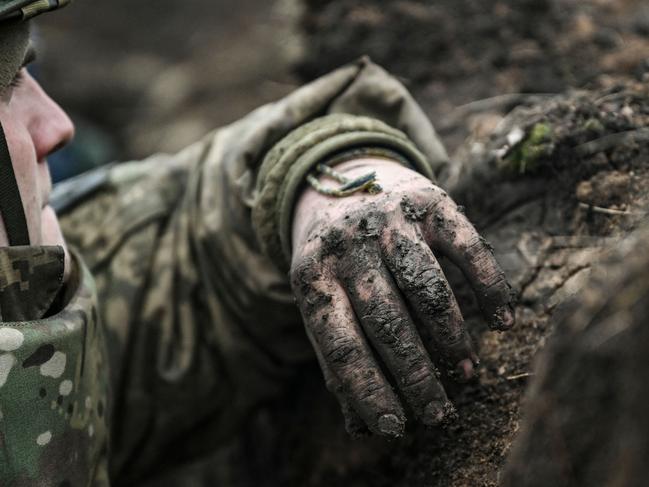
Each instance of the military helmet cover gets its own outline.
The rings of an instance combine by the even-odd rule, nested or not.
[[[0,24],[0,93],[4,91],[11,82],[17,72],[20,68],[23,62],[27,48],[29,39],[29,32],[28,23],[24,22],[10,22],[5,25]]]
[[[27,20],[39,14],[60,8],[68,4],[72,0],[0,0],[0,21],[13,20]]]
[[[26,21],[39,14],[60,8],[68,4],[71,0],[0,0],[0,91],[5,89],[22,63],[29,35]]]

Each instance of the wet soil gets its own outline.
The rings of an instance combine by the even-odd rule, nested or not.
[[[558,328],[536,366],[537,374],[526,399],[525,418],[503,473],[503,486],[541,487],[551,485],[559,487],[606,485],[643,486],[648,481],[646,460],[649,450],[649,426],[646,413],[647,389],[643,371],[647,368],[647,350],[649,339],[646,317],[649,305],[649,254],[646,250],[649,236],[646,227],[620,243],[613,252],[604,268],[595,272],[591,284],[557,312]]]
[[[644,140],[649,113],[649,90],[645,83],[620,80],[616,87],[586,92],[577,92],[511,113],[490,138],[482,140],[482,152],[466,160],[454,195],[493,247],[519,298],[516,308],[517,326],[506,333],[490,332],[480,313],[470,290],[457,270],[447,264],[445,268],[477,346],[482,364],[478,379],[462,386],[447,380],[446,386],[459,418],[444,428],[425,429],[409,421],[403,439],[388,441],[376,438],[354,439],[347,437],[336,403],[317,382],[297,382],[291,392],[297,396],[265,411],[252,428],[249,458],[255,458],[247,475],[263,485],[442,486],[496,486],[514,437],[521,426],[520,400],[535,372],[533,361],[555,327],[563,325],[551,319],[557,306],[586,286],[591,270],[605,260],[608,251],[642,219],[649,202],[649,147]],[[512,156],[518,145],[508,146],[513,131],[524,133],[518,144],[529,143],[538,124],[547,124],[545,151],[521,170],[520,160]],[[272,445],[272,454],[256,455],[258,445]]]
[[[303,79],[310,79],[358,56],[366,54],[398,76],[409,86],[432,119],[450,151],[455,152],[468,134],[483,135],[493,130],[501,116],[533,94],[542,96],[562,92],[571,87],[585,87],[608,75],[626,74],[637,75],[648,68],[649,28],[649,6],[641,0],[523,0],[399,0],[391,2],[350,0],[302,0],[306,7],[296,34],[301,36],[303,49],[296,66]]]
[[[552,318],[559,304],[588,288],[591,271],[606,260],[610,250],[643,220],[649,201],[648,136],[649,95],[646,73],[648,7],[643,2],[567,1],[522,2],[422,1],[374,2],[309,0],[302,24],[305,54],[297,68],[306,79],[365,52],[403,78],[433,119],[448,146],[454,149],[457,170],[445,181],[455,198],[467,208],[467,214],[492,245],[518,296],[516,329],[505,333],[490,332],[480,315],[475,300],[459,272],[446,263],[445,268],[472,334],[482,362],[478,379],[466,385],[445,383],[459,419],[446,427],[427,430],[409,421],[404,438],[389,442],[378,438],[352,439],[345,434],[335,400],[316,382],[297,381],[291,390],[292,396],[265,410],[253,423],[245,451],[248,456],[245,485],[454,486],[499,486],[504,464],[521,425],[521,401],[529,382],[536,376],[534,362],[553,331],[564,323]]]

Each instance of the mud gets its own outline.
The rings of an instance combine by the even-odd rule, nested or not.
[[[402,291],[412,304],[413,311],[421,326],[423,336],[433,355],[442,361],[446,369],[452,370],[459,361],[471,356],[467,351],[471,348],[465,343],[459,310],[440,267],[421,258],[421,243],[418,244],[394,231],[392,235],[394,251],[386,254],[386,260],[397,280]]]
[[[425,217],[427,213],[427,208],[419,208],[413,204],[408,197],[404,196],[401,201],[401,209],[406,218],[411,221],[417,222],[422,221]]]
[[[448,149],[454,154],[468,135],[478,139],[492,132],[504,115],[517,105],[536,103],[551,95],[576,87],[592,88],[598,84],[614,82],[610,75],[642,76],[649,66],[647,62],[649,11],[645,1],[558,0],[526,1],[500,0],[400,0],[391,2],[350,0],[295,0],[306,7],[296,32],[301,39],[302,50],[296,64],[298,73],[305,79],[310,79],[334,67],[366,54],[401,78],[414,93],[434,122]]]
[[[490,243],[520,299],[515,307],[517,326],[507,333],[490,332],[472,291],[459,271],[442,259],[443,268],[461,308],[481,363],[475,380],[463,385],[441,375],[446,391],[457,411],[458,419],[444,427],[428,431],[409,421],[403,438],[389,442],[368,438],[353,441],[345,434],[336,403],[315,385],[294,387],[300,398],[293,407],[281,401],[267,411],[265,437],[276,449],[273,458],[255,464],[258,472],[276,472],[268,484],[274,485],[429,486],[496,486],[513,439],[520,428],[521,397],[534,373],[534,360],[557,324],[551,318],[557,306],[586,286],[592,269],[605,259],[608,249],[618,246],[618,240],[636,227],[649,205],[649,147],[637,140],[620,134],[645,128],[649,111],[649,95],[645,84],[619,77],[617,87],[571,93],[511,113],[491,136],[481,140],[481,150],[461,161],[460,181],[451,192]],[[503,149],[512,130],[517,127],[523,132],[522,145],[539,122],[549,125],[553,152],[537,158],[525,171],[513,170]],[[615,145],[606,141],[612,137],[619,141]],[[277,472],[277,465],[287,466]]]
[[[319,246],[310,246],[309,255],[296,257],[292,280],[298,303],[302,307],[307,327],[319,348],[329,388],[341,402],[348,432],[359,433],[358,422],[350,418],[356,412],[369,429],[394,437],[402,437],[405,423],[434,426],[452,423],[456,417],[455,408],[448,399],[440,380],[446,382],[470,379],[478,360],[462,322],[460,311],[442,270],[423,237],[420,225],[428,215],[432,205],[441,199],[426,191],[411,198],[405,195],[386,198],[386,207],[381,212],[371,204],[350,212],[322,234],[308,235],[309,242],[319,241]],[[449,228],[457,215],[453,206],[436,209],[447,214]],[[331,280],[338,280],[337,290],[330,294]],[[315,222],[310,231],[316,234],[322,226]],[[354,310],[346,310],[348,300]],[[360,331],[362,339],[355,337]]]
[[[324,235],[320,237],[322,242],[321,255],[322,259],[332,256],[341,257],[347,252],[347,247],[343,232],[341,229],[333,228]]]
[[[649,292],[647,240],[649,235],[646,229],[618,246],[602,272],[597,272],[593,284],[561,310],[561,324],[540,361],[530,395],[527,399],[526,418],[504,475],[503,486],[527,485],[531,487],[553,485],[560,487],[612,484],[636,486],[646,485],[649,422],[646,415],[647,388],[641,372],[647,365],[647,348],[649,340],[646,318],[649,307]]]

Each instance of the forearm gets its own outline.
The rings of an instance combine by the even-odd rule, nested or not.
[[[100,204],[91,216],[100,215],[97,232],[91,239],[80,231],[77,240],[87,244],[107,302],[104,314],[111,336],[120,414],[121,443],[115,449],[117,462],[126,465],[131,455],[139,455],[141,468],[154,464],[156,452],[170,441],[200,424],[207,425],[185,450],[187,454],[215,446],[237,428],[254,406],[280,391],[297,365],[313,358],[287,276],[280,263],[264,252],[257,239],[259,227],[251,217],[264,186],[258,174],[272,147],[296,129],[331,111],[364,115],[381,114],[390,124],[414,130],[410,136],[400,131],[404,143],[421,148],[431,171],[446,162],[432,128],[402,86],[373,64],[361,63],[342,69],[297,91],[292,95],[210,135],[176,156],[160,156],[145,163],[145,171],[131,165],[111,169],[113,183],[122,187],[107,207]]]

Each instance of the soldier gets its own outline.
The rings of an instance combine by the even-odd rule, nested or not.
[[[433,182],[449,161],[430,123],[403,86],[366,58],[340,69],[208,136],[177,154],[112,165],[63,184],[52,191],[45,157],[73,138],[73,126],[62,110],[44,92],[24,68],[36,55],[29,42],[29,18],[69,3],[63,0],[0,0],[0,213],[0,449],[1,485],[77,486],[139,483],[158,468],[205,456],[232,435],[256,406],[281,391],[286,379],[316,355],[329,388],[340,401],[349,432],[402,436],[407,417],[429,427],[451,419],[453,411],[438,377],[437,367],[462,379],[470,378],[478,361],[454,297],[435,257],[443,254],[464,272],[492,329],[505,330],[513,325],[510,289],[489,248],[446,193]]]

